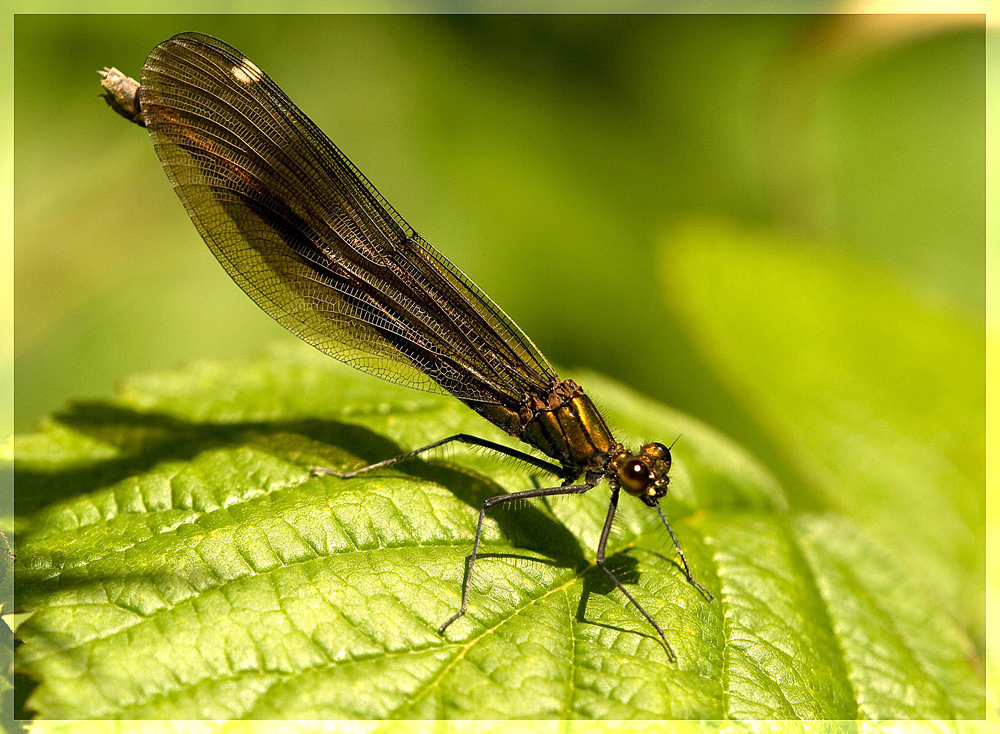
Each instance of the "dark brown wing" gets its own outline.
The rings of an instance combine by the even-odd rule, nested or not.
[[[551,366],[523,332],[490,298],[412,229],[347,158],[259,68],[237,50],[209,36],[185,32],[157,46],[144,63],[139,93],[142,111],[153,145],[176,191],[207,244],[237,284],[273,318],[301,338],[326,353],[372,375],[424,390],[446,392],[464,400],[492,402],[516,407],[525,393],[545,392],[555,376]]]

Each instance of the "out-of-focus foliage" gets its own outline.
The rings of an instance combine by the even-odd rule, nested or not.
[[[757,236],[739,235],[720,227],[686,228],[666,237],[660,270],[673,306],[684,315],[717,371],[733,384],[787,462],[803,479],[794,504],[829,508],[866,524],[898,551],[901,559],[956,616],[984,636],[985,510],[985,386],[982,375],[986,349],[981,326],[944,309],[925,304],[882,272],[862,269],[855,260]]]
[[[981,29],[954,27],[848,54],[833,52],[861,33],[837,16],[445,17],[93,17],[19,16],[15,35],[17,427],[21,429],[71,396],[107,394],[118,376],[190,358],[242,356],[281,332],[232,285],[204,247],[166,182],[143,131],[116,118],[97,97],[97,69],[110,64],[136,75],[151,46],[181,30],[207,31],[240,48],[264,68],[364,171],[414,226],[484,287],[556,362],[600,368],[751,441],[757,429],[691,341],[690,327],[657,294],[655,256],[663,231],[677,222],[708,217],[746,226],[798,231],[813,247],[846,249],[864,264],[896,269],[921,290],[979,317],[982,307],[984,43]],[[641,350],[630,346],[638,329],[649,337]]]

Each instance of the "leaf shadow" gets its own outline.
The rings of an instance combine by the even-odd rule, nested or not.
[[[586,611],[591,593],[606,597],[616,588],[610,579],[598,567],[594,566],[585,570],[582,576],[583,586],[575,617],[578,622],[627,634],[635,634],[646,637],[660,645],[659,638],[652,632],[647,633],[639,629],[629,629],[587,618]],[[641,575],[638,561],[623,552],[612,556],[608,559],[614,573],[623,584],[635,584]],[[492,552],[482,552],[477,555],[477,561],[488,558],[511,559],[554,566],[559,564],[552,560],[518,555],[517,554]],[[468,576],[468,563],[470,556],[465,559],[465,569],[464,584]]]
[[[117,449],[114,457],[56,469],[15,462],[15,513],[31,527],[30,516],[53,505],[108,488],[124,480],[144,474],[163,462],[189,462],[202,452],[248,445],[303,468],[315,464],[316,446],[321,446],[324,456],[350,457],[351,464],[364,465],[398,455],[408,449],[365,427],[329,419],[309,418],[276,421],[196,422],[159,412],[145,412],[108,401],[75,402],[53,416],[54,420],[71,429]],[[536,551],[574,569],[587,564],[580,543],[564,525],[537,505],[530,503],[518,512],[489,513],[492,520],[514,545]],[[441,485],[478,512],[486,498],[521,488],[503,488],[487,477],[454,464],[417,457],[372,475],[399,474]],[[37,584],[66,583],[58,574],[52,578],[32,580],[33,592],[42,591]]]
[[[633,634],[646,637],[660,644],[659,638],[651,628],[648,632],[637,627],[630,629],[587,618],[586,613],[591,594],[608,597],[616,587],[611,580],[600,568],[593,566],[583,576],[583,585],[576,613],[576,622],[587,624],[627,634]],[[638,561],[622,551],[609,557],[606,562],[618,579],[625,585],[635,585],[641,574]]]
[[[67,428],[115,448],[115,456],[57,468],[15,461],[15,501],[18,515],[32,528],[31,516],[59,503],[113,487],[116,483],[145,474],[165,462],[189,462],[204,451],[248,446],[304,468],[314,464],[317,452],[335,464],[363,465],[398,455],[408,449],[366,427],[334,420],[314,418],[274,421],[196,422],[159,412],[145,412],[108,401],[75,402],[52,417]],[[614,587],[589,561],[577,537],[547,510],[543,502],[517,503],[523,506],[490,513],[490,517],[511,544],[545,557],[485,553],[480,556],[521,557],[527,562],[570,568],[583,573],[584,588],[577,614],[581,621],[635,634],[641,631],[621,629],[585,618],[590,593],[609,594]],[[478,513],[484,499],[522,487],[503,487],[481,473],[431,456],[412,459],[391,468],[390,473],[439,484]],[[30,571],[23,565],[17,579],[43,607],[45,598],[52,593],[113,581],[137,586],[145,584],[164,568],[148,567],[111,578],[97,578],[91,570],[81,575]],[[639,574],[634,560],[625,556],[613,556],[618,575],[628,584]],[[17,683],[20,706],[23,711],[36,682],[20,674]],[[331,477],[317,477],[314,481],[332,481]],[[26,530],[19,540],[31,538]]]

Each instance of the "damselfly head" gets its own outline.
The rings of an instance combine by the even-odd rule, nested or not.
[[[651,507],[660,498],[667,494],[669,482],[668,474],[671,466],[671,456],[669,448],[663,444],[654,442],[644,445],[637,455],[624,449],[611,461],[615,479],[625,492],[640,499]]]

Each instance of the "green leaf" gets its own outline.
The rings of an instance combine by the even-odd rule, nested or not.
[[[458,608],[464,567],[482,499],[545,481],[511,462],[460,447],[395,471],[348,480],[311,476],[310,465],[358,466],[463,430],[510,442],[454,399],[420,393],[372,380],[311,352],[294,347],[247,364],[205,364],[125,381],[115,402],[75,403],[16,441],[18,605],[36,612],[18,628],[17,669],[37,682],[27,707],[51,718],[633,718],[949,718],[983,716],[982,681],[968,661],[970,642],[922,596],[880,547],[849,521],[828,515],[788,515],[779,484],[743,450],[703,425],[594,374],[577,375],[625,442],[679,439],[666,508],[696,575],[717,597],[711,604],[683,579],[668,535],[648,508],[626,497],[609,550],[609,563],[665,630],[679,660],[671,663],[645,620],[594,566],[594,552],[607,504],[607,487],[496,513],[488,519],[467,613],[440,638],[436,628]]]
[[[986,722],[923,722],[780,721],[728,722],[695,720],[669,722],[671,734],[994,734],[996,726]],[[189,722],[179,721],[90,722],[35,721],[31,727],[32,734],[178,734],[189,734],[193,729],[200,734],[269,734],[276,728],[273,722],[239,720],[225,722],[211,721],[199,722],[194,726]],[[466,720],[437,722],[390,721],[360,724],[365,734],[503,734],[511,730],[511,723],[504,721],[487,722]],[[664,731],[664,722],[632,721],[600,722],[575,721],[567,726],[544,720],[517,722],[518,734],[551,734],[564,731],[574,734],[654,734]],[[325,734],[356,731],[360,725],[350,722],[302,721],[282,723],[281,731],[290,734]]]
[[[794,507],[808,506],[855,518],[897,553],[902,566],[918,569],[923,588],[966,625],[981,643],[985,630],[984,576],[985,572],[985,334],[982,326],[871,266],[803,243],[781,242],[765,234],[752,236],[723,226],[693,223],[675,232],[663,249],[661,271],[665,294],[683,317],[711,365],[734,390],[774,450],[795,474],[786,478]]]

